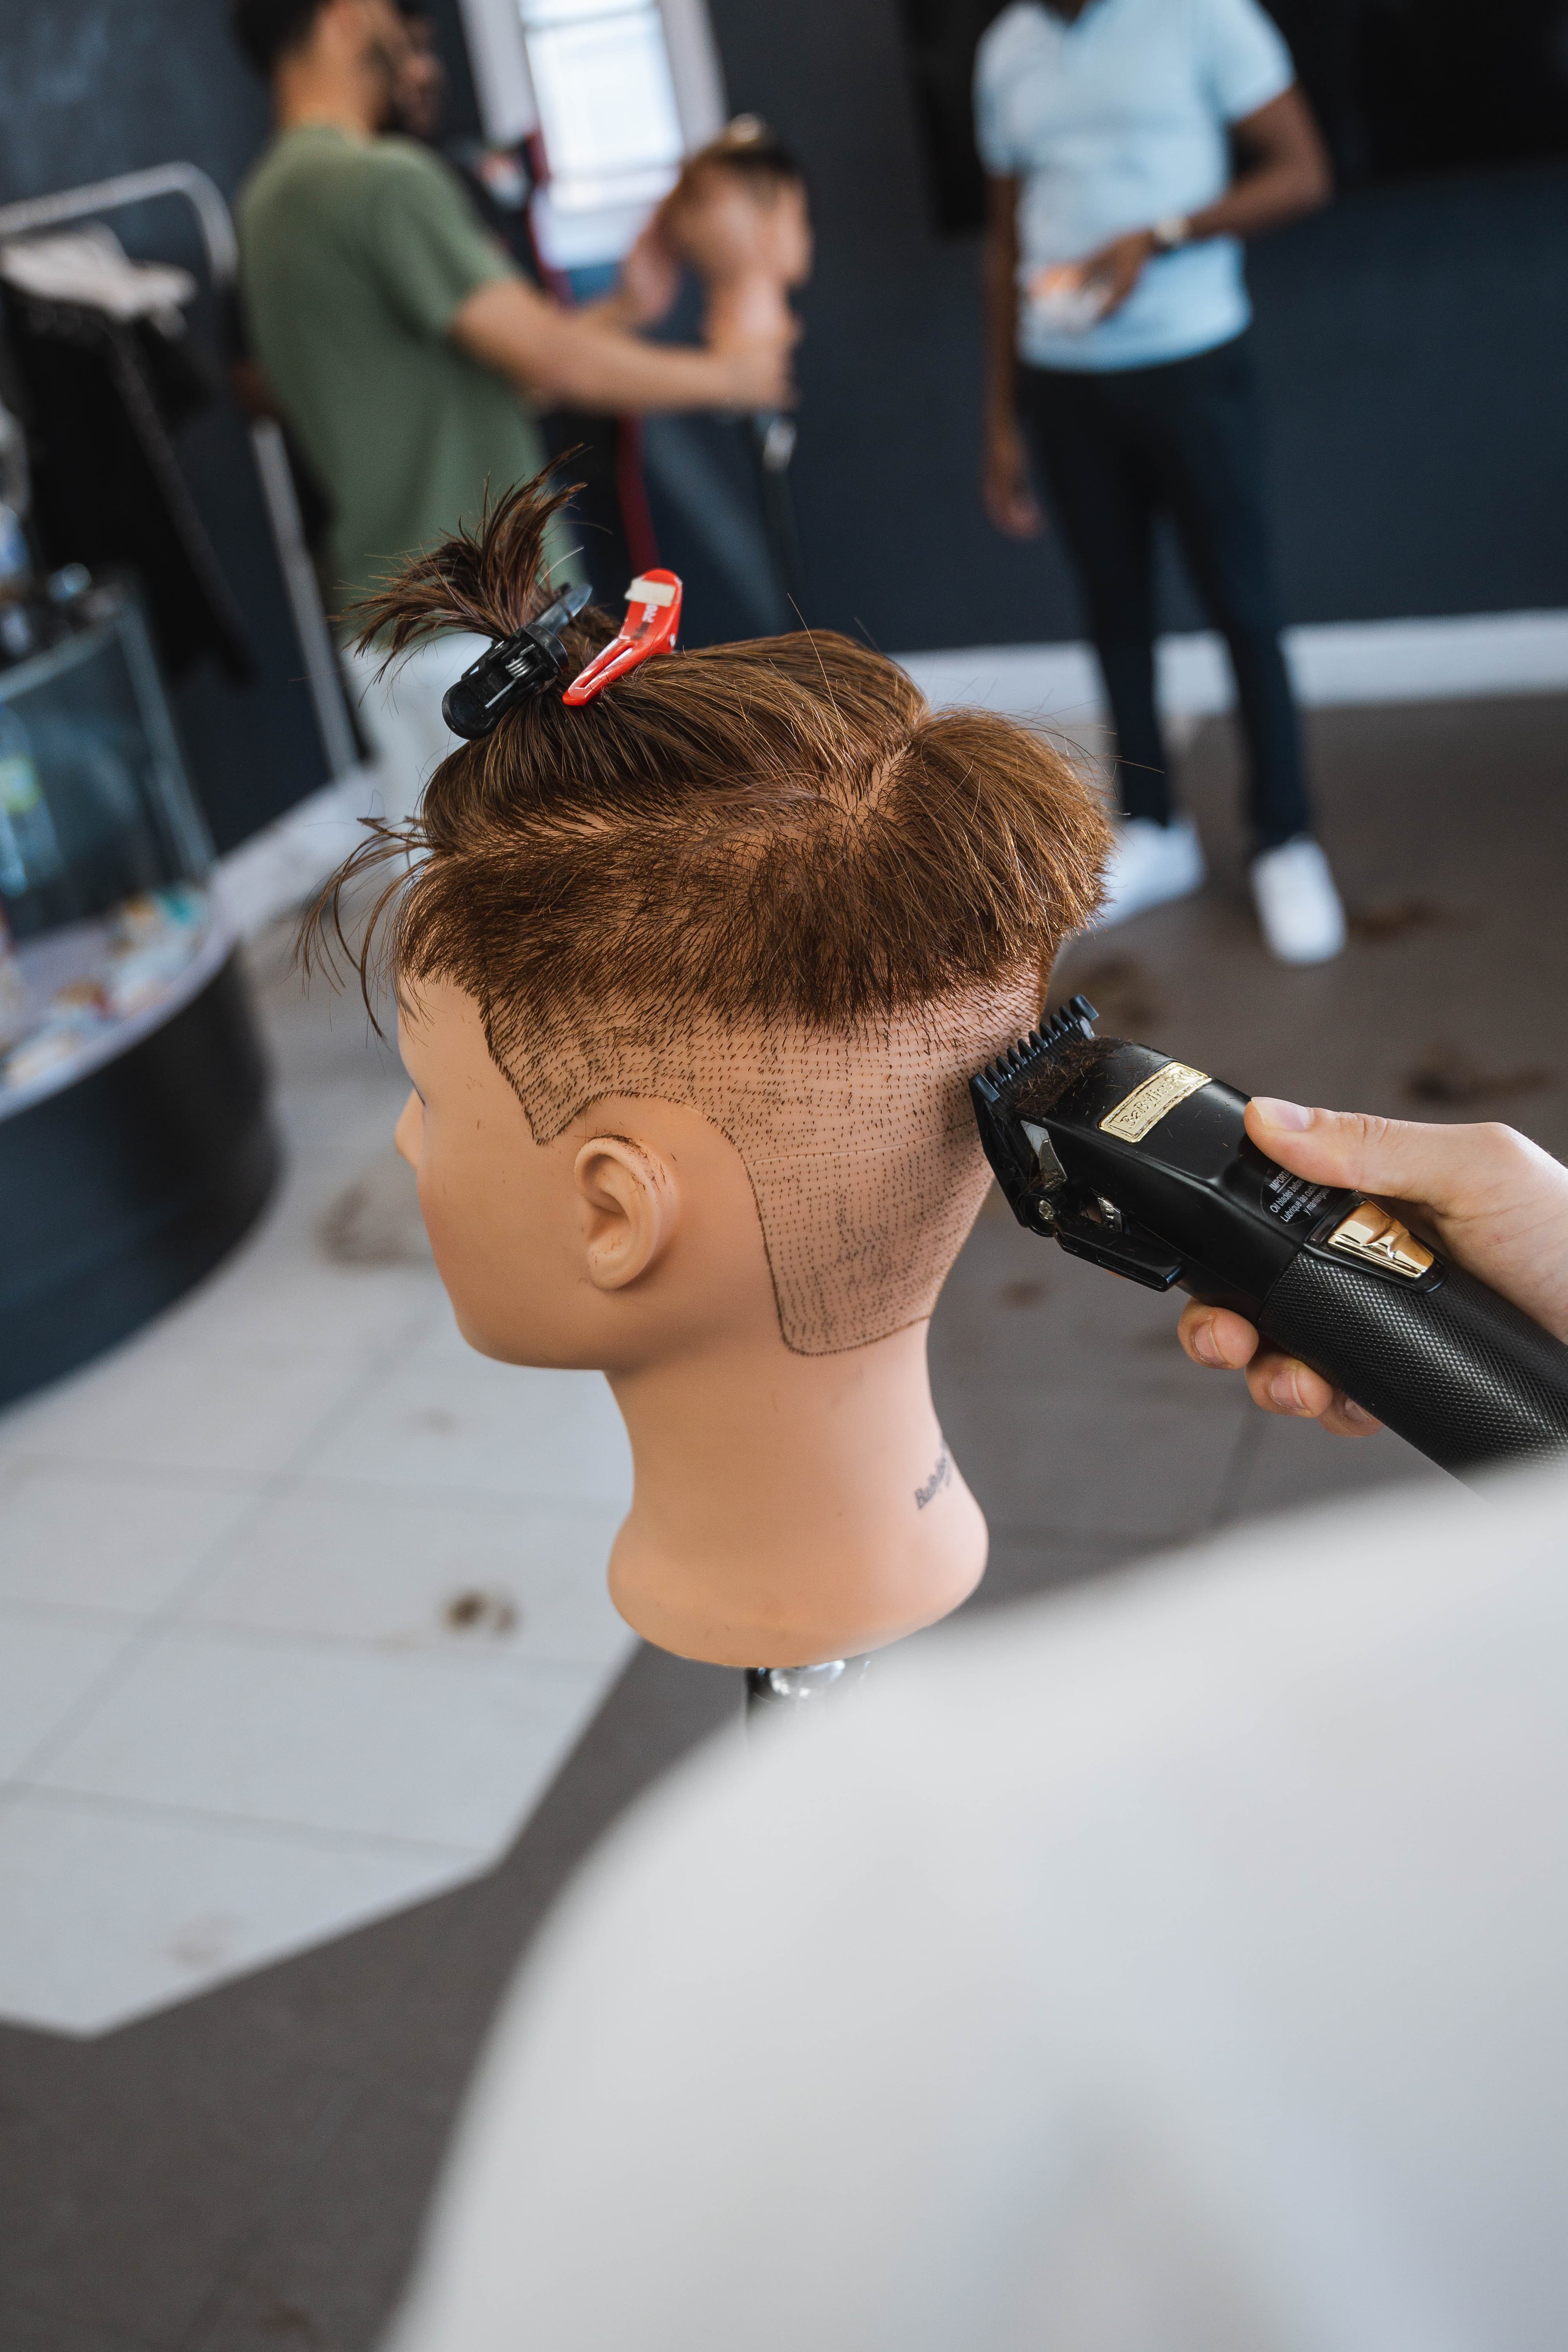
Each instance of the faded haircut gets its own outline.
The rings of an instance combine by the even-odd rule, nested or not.
[[[416,817],[405,827],[379,827],[331,881],[308,920],[307,945],[335,925],[344,885],[388,859],[400,870],[377,906],[359,961],[368,988],[372,933],[389,917],[385,944],[400,982],[445,978],[478,1000],[494,1044],[567,1002],[656,1004],[662,1022],[711,1015],[724,1022],[846,1029],[1048,967],[1064,938],[1096,909],[1109,835],[1101,803],[1067,758],[1031,729],[979,709],[931,709],[915,683],[887,657],[834,632],[804,631],[658,656],[576,709],[554,688],[509,712],[487,739],[456,745],[427,782]],[[552,600],[543,551],[548,520],[573,495],[541,479],[511,489],[468,529],[417,556],[356,610],[360,643],[395,659],[416,642],[447,630],[510,635]],[[569,678],[608,642],[619,624],[592,606],[564,631]]]
[[[1063,756],[1025,728],[980,710],[935,712],[897,665],[836,633],[802,633],[653,658],[581,709],[565,708],[559,687],[505,716],[489,738],[457,748],[429,779],[416,821],[372,840],[338,879],[391,856],[402,869],[373,914],[360,966],[365,988],[379,916],[406,1002],[426,980],[451,981],[478,1002],[489,1049],[542,1146],[594,1105],[624,1096],[690,1105],[734,1143],[752,1185],[784,1343],[807,1356],[866,1346],[928,1316],[990,1181],[967,1099],[966,1078],[1038,1017],[1047,971],[1062,937],[1096,906],[1108,828],[1097,801]],[[550,600],[541,568],[544,527],[561,500],[536,484],[510,492],[479,526],[419,557],[363,608],[364,639],[396,653],[441,627],[510,635]],[[573,672],[609,639],[613,622],[590,612],[564,634]]]

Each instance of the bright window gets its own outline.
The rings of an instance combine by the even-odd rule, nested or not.
[[[527,56],[551,176],[551,204],[557,212],[576,212],[655,201],[674,182],[685,144],[661,12],[653,0],[520,0]]]

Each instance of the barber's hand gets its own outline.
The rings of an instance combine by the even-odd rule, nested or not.
[[[991,420],[987,427],[984,455],[982,486],[985,512],[994,526],[1008,537],[1022,540],[1041,536],[1046,520],[1033,489],[1023,435],[1015,418]]]
[[[708,348],[720,381],[714,405],[748,413],[793,407],[796,396],[791,371],[791,342],[779,340],[729,344],[710,343]]]
[[[1100,318],[1109,318],[1124,304],[1138,284],[1144,268],[1158,249],[1151,231],[1142,230],[1121,236],[1088,257],[1079,265],[1086,279],[1105,289],[1105,298]]]
[[[1568,1341],[1568,1168],[1504,1125],[1435,1126],[1307,1108],[1257,1097],[1247,1106],[1245,1124],[1253,1142],[1279,1165],[1315,1182],[1372,1193],[1399,1212],[1410,1210],[1447,1255],[1560,1339]],[[1382,1424],[1307,1366],[1261,1347],[1257,1330],[1237,1313],[1194,1302],[1185,1307],[1177,1328],[1181,1344],[1194,1364],[1244,1370],[1254,1402],[1267,1412],[1315,1419],[1336,1435],[1369,1435]]]

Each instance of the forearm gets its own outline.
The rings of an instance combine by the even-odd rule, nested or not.
[[[645,323],[630,293],[625,286],[618,282],[610,291],[591,302],[581,305],[574,314],[576,319],[599,328],[624,334],[633,334]]]
[[[527,353],[519,354],[514,367],[508,370],[520,388],[544,404],[564,404],[589,411],[657,413],[723,405],[727,385],[711,354],[703,349],[655,345],[608,324],[574,319],[541,376]]]
[[[991,268],[987,267],[985,291],[985,408],[988,420],[1010,421],[1016,413],[1016,295],[1010,265],[1005,286],[993,287]]]
[[[1293,161],[1263,163],[1243,173],[1218,200],[1189,216],[1189,236],[1194,242],[1224,236],[1247,240],[1281,226],[1317,209],[1327,202],[1330,191],[1325,179],[1308,165]]]
[[[1014,199],[1007,184],[994,183],[992,210],[983,253],[983,293],[984,318],[985,407],[988,423],[1011,423],[1016,412],[1017,250]]]
[[[1225,195],[1190,216],[1190,234],[1197,239],[1226,236],[1247,239],[1277,228],[1325,205],[1332,194],[1332,176],[1327,152],[1310,108],[1299,88],[1294,86],[1232,128],[1242,165]]]
[[[563,404],[588,410],[657,412],[725,405],[729,389],[726,367],[720,356],[701,349],[654,345],[628,333],[600,311],[568,311],[510,279],[482,287],[465,302],[451,325],[452,337],[469,356],[505,377],[530,399],[544,405]]]

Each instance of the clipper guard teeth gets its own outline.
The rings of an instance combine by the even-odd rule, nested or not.
[[[1068,1041],[1092,1038],[1098,1010],[1086,996],[1076,994],[1051,1017],[1009,1048],[979,1075],[996,1094],[1002,1094],[1028,1072],[1040,1057]]]

